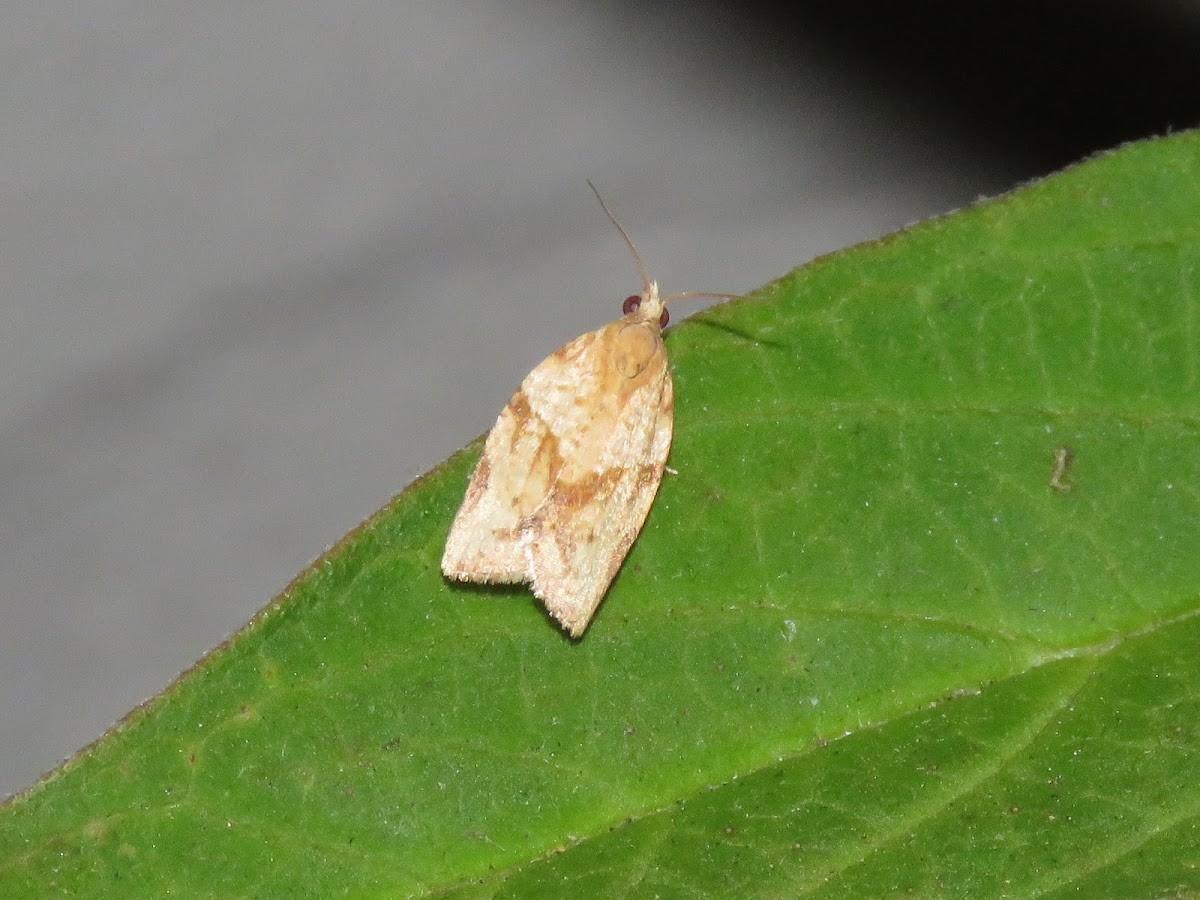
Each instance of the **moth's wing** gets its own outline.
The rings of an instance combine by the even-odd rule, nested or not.
[[[534,592],[572,637],[582,635],[642,527],[659,487],[670,446],[673,426],[673,389],[666,356],[656,329],[652,335],[655,344],[644,369],[633,379],[621,375],[614,356],[624,351],[620,344],[621,321],[601,330],[589,353],[577,362],[577,377],[591,384],[587,408],[563,401],[556,410],[545,409],[542,415],[561,424],[569,446],[559,439],[564,461],[552,491],[526,523],[528,564]]]
[[[569,343],[540,363],[526,378],[501,413],[485,442],[483,453],[468,484],[466,494],[450,530],[440,566],[447,577],[474,582],[517,582],[533,580],[523,545],[528,539],[520,526],[548,499],[561,466],[559,443],[552,422],[531,407],[530,393],[549,390],[556,407],[577,377],[577,360],[584,358],[600,332],[590,332]]]

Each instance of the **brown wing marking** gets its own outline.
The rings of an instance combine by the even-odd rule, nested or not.
[[[585,630],[642,527],[655,498],[670,447],[673,419],[673,389],[669,373],[664,366],[659,384],[645,386],[657,395],[627,405],[628,413],[610,435],[610,441],[621,444],[630,458],[626,465],[611,467],[579,480],[558,482],[552,495],[529,521],[527,551],[534,592],[571,635],[578,638]]]

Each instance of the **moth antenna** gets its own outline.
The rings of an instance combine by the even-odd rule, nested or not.
[[[611,212],[597,188],[589,179],[587,183],[597,198],[603,210],[623,238],[630,250],[635,260],[639,274],[643,282],[645,291],[649,293],[653,287],[653,283],[648,276],[642,261],[630,237]]]
[[[734,300],[739,299],[750,299],[745,295],[726,293],[705,292],[689,291],[690,292],[674,293],[666,296],[661,299],[664,304],[670,301],[702,298]]]

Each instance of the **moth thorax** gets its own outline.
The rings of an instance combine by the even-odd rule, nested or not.
[[[631,379],[638,377],[647,367],[663,346],[656,322],[629,322],[621,327],[616,337],[614,360],[617,370],[625,377]]]

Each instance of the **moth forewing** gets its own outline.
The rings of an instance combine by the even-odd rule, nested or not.
[[[657,348],[649,357],[635,347],[630,357],[630,338],[641,344],[641,336],[616,323],[601,331],[596,356],[603,373],[621,372],[624,364],[635,358],[637,374],[632,378],[621,375],[604,392],[611,406],[591,428],[588,450],[566,465],[547,500],[528,521],[528,550],[533,591],[572,636],[578,637],[586,628],[645,522],[660,483],[670,447],[673,423],[673,389],[661,341],[655,333]]]

